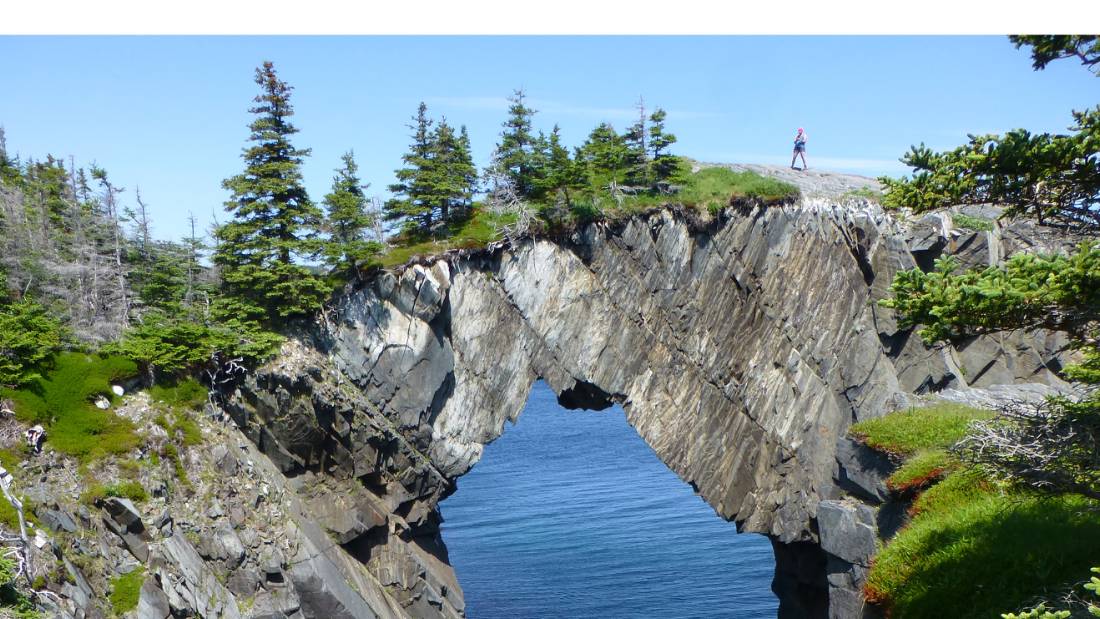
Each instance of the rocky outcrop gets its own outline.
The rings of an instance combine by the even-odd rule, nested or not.
[[[523,408],[534,380],[543,378],[566,407],[599,408],[620,402],[636,430],[664,462],[739,530],[767,534],[776,552],[775,590],[783,617],[857,617],[865,614],[861,587],[878,543],[900,523],[883,481],[893,464],[846,437],[850,424],[935,396],[984,405],[1009,397],[1037,397],[1059,388],[1065,341],[1047,333],[1014,333],[929,347],[877,301],[887,296],[895,273],[953,254],[965,265],[997,264],[1010,252],[1061,249],[1066,242],[1023,223],[981,231],[959,229],[948,212],[913,219],[889,213],[852,193],[878,189],[872,180],[811,172],[797,178],[805,197],[795,205],[731,207],[711,218],[678,208],[659,209],[615,222],[590,223],[560,238],[527,238],[424,260],[351,286],[319,319],[288,340],[275,360],[220,387],[199,423],[203,443],[167,451],[167,425],[144,393],[132,395],[114,412],[130,419],[145,437],[127,472],[114,463],[94,473],[102,479],[134,479],[153,496],[144,501],[108,497],[80,505],[85,482],[51,450],[20,465],[19,477],[40,480],[28,493],[39,521],[50,529],[50,556],[39,565],[52,595],[43,605],[60,617],[104,617],[106,597],[118,575],[144,568],[136,617],[462,617],[465,601],[439,532],[438,504]],[[155,453],[174,458],[172,464],[152,462]]]
[[[793,206],[729,209],[710,221],[670,207],[614,223],[590,223],[565,238],[529,238],[477,252],[450,255],[379,276],[345,294],[314,330],[286,346],[279,360],[248,376],[226,399],[225,408],[244,431],[290,478],[308,477],[299,490],[307,512],[348,555],[357,558],[412,617],[461,615],[461,594],[438,533],[437,504],[522,409],[533,381],[544,378],[565,406],[599,407],[621,402],[629,421],[663,461],[738,529],[768,534],[776,543],[776,583],[785,615],[850,617],[862,612],[861,588],[878,530],[872,508],[886,497],[882,480],[891,466],[846,439],[849,424],[910,404],[917,394],[1013,381],[1063,386],[1056,375],[1065,341],[1045,333],[1020,333],[929,347],[878,303],[898,270],[930,266],[939,255],[956,254],[972,264],[996,264],[1012,244],[998,226],[991,233],[959,230],[947,212],[911,221],[885,213],[866,199],[810,197]]]

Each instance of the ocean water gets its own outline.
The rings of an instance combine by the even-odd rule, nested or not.
[[[775,618],[778,602],[769,587],[775,566],[770,544],[763,535],[737,534],[734,525],[723,520],[661,461],[628,424],[620,406],[598,412],[562,410],[550,388],[538,381],[517,424],[507,427],[502,437],[487,447],[480,463],[458,481],[458,491],[440,505],[445,522],[441,530],[466,598],[468,616],[474,619],[594,618]]]

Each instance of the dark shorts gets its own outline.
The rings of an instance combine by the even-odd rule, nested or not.
[[[805,152],[805,143],[800,143],[796,142],[794,146],[794,151],[797,152]]]

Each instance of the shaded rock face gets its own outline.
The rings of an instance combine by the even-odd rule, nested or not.
[[[776,589],[784,616],[859,616],[861,587],[877,531],[870,506],[882,501],[888,467],[845,439],[848,426],[908,404],[917,393],[992,381],[1060,384],[1054,374],[1062,343],[1047,334],[1013,334],[1006,339],[980,338],[961,347],[927,346],[875,302],[886,296],[894,274],[960,248],[948,214],[905,225],[867,202],[808,199],[794,207],[728,211],[708,224],[672,210],[662,210],[613,225],[591,224],[564,240],[534,239],[382,275],[346,295],[305,338],[287,344],[278,360],[249,375],[225,399],[224,408],[297,489],[304,519],[321,529],[339,552],[294,581],[304,616],[339,616],[361,599],[380,616],[450,617],[463,615],[462,595],[439,535],[437,504],[522,409],[534,380],[544,378],[566,406],[599,408],[619,401],[630,422],[664,462],[739,530],[768,534],[776,545]],[[337,609],[325,589],[354,573],[350,560],[366,566],[371,581],[345,591]],[[1000,236],[961,244],[970,260],[1002,260]],[[365,591],[380,586],[389,608],[375,609]]]

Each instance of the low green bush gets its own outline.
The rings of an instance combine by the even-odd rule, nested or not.
[[[138,481],[122,481],[109,484],[97,484],[90,487],[81,495],[81,502],[92,505],[108,497],[125,498],[135,502],[141,502],[148,499],[148,494],[144,487]]]

